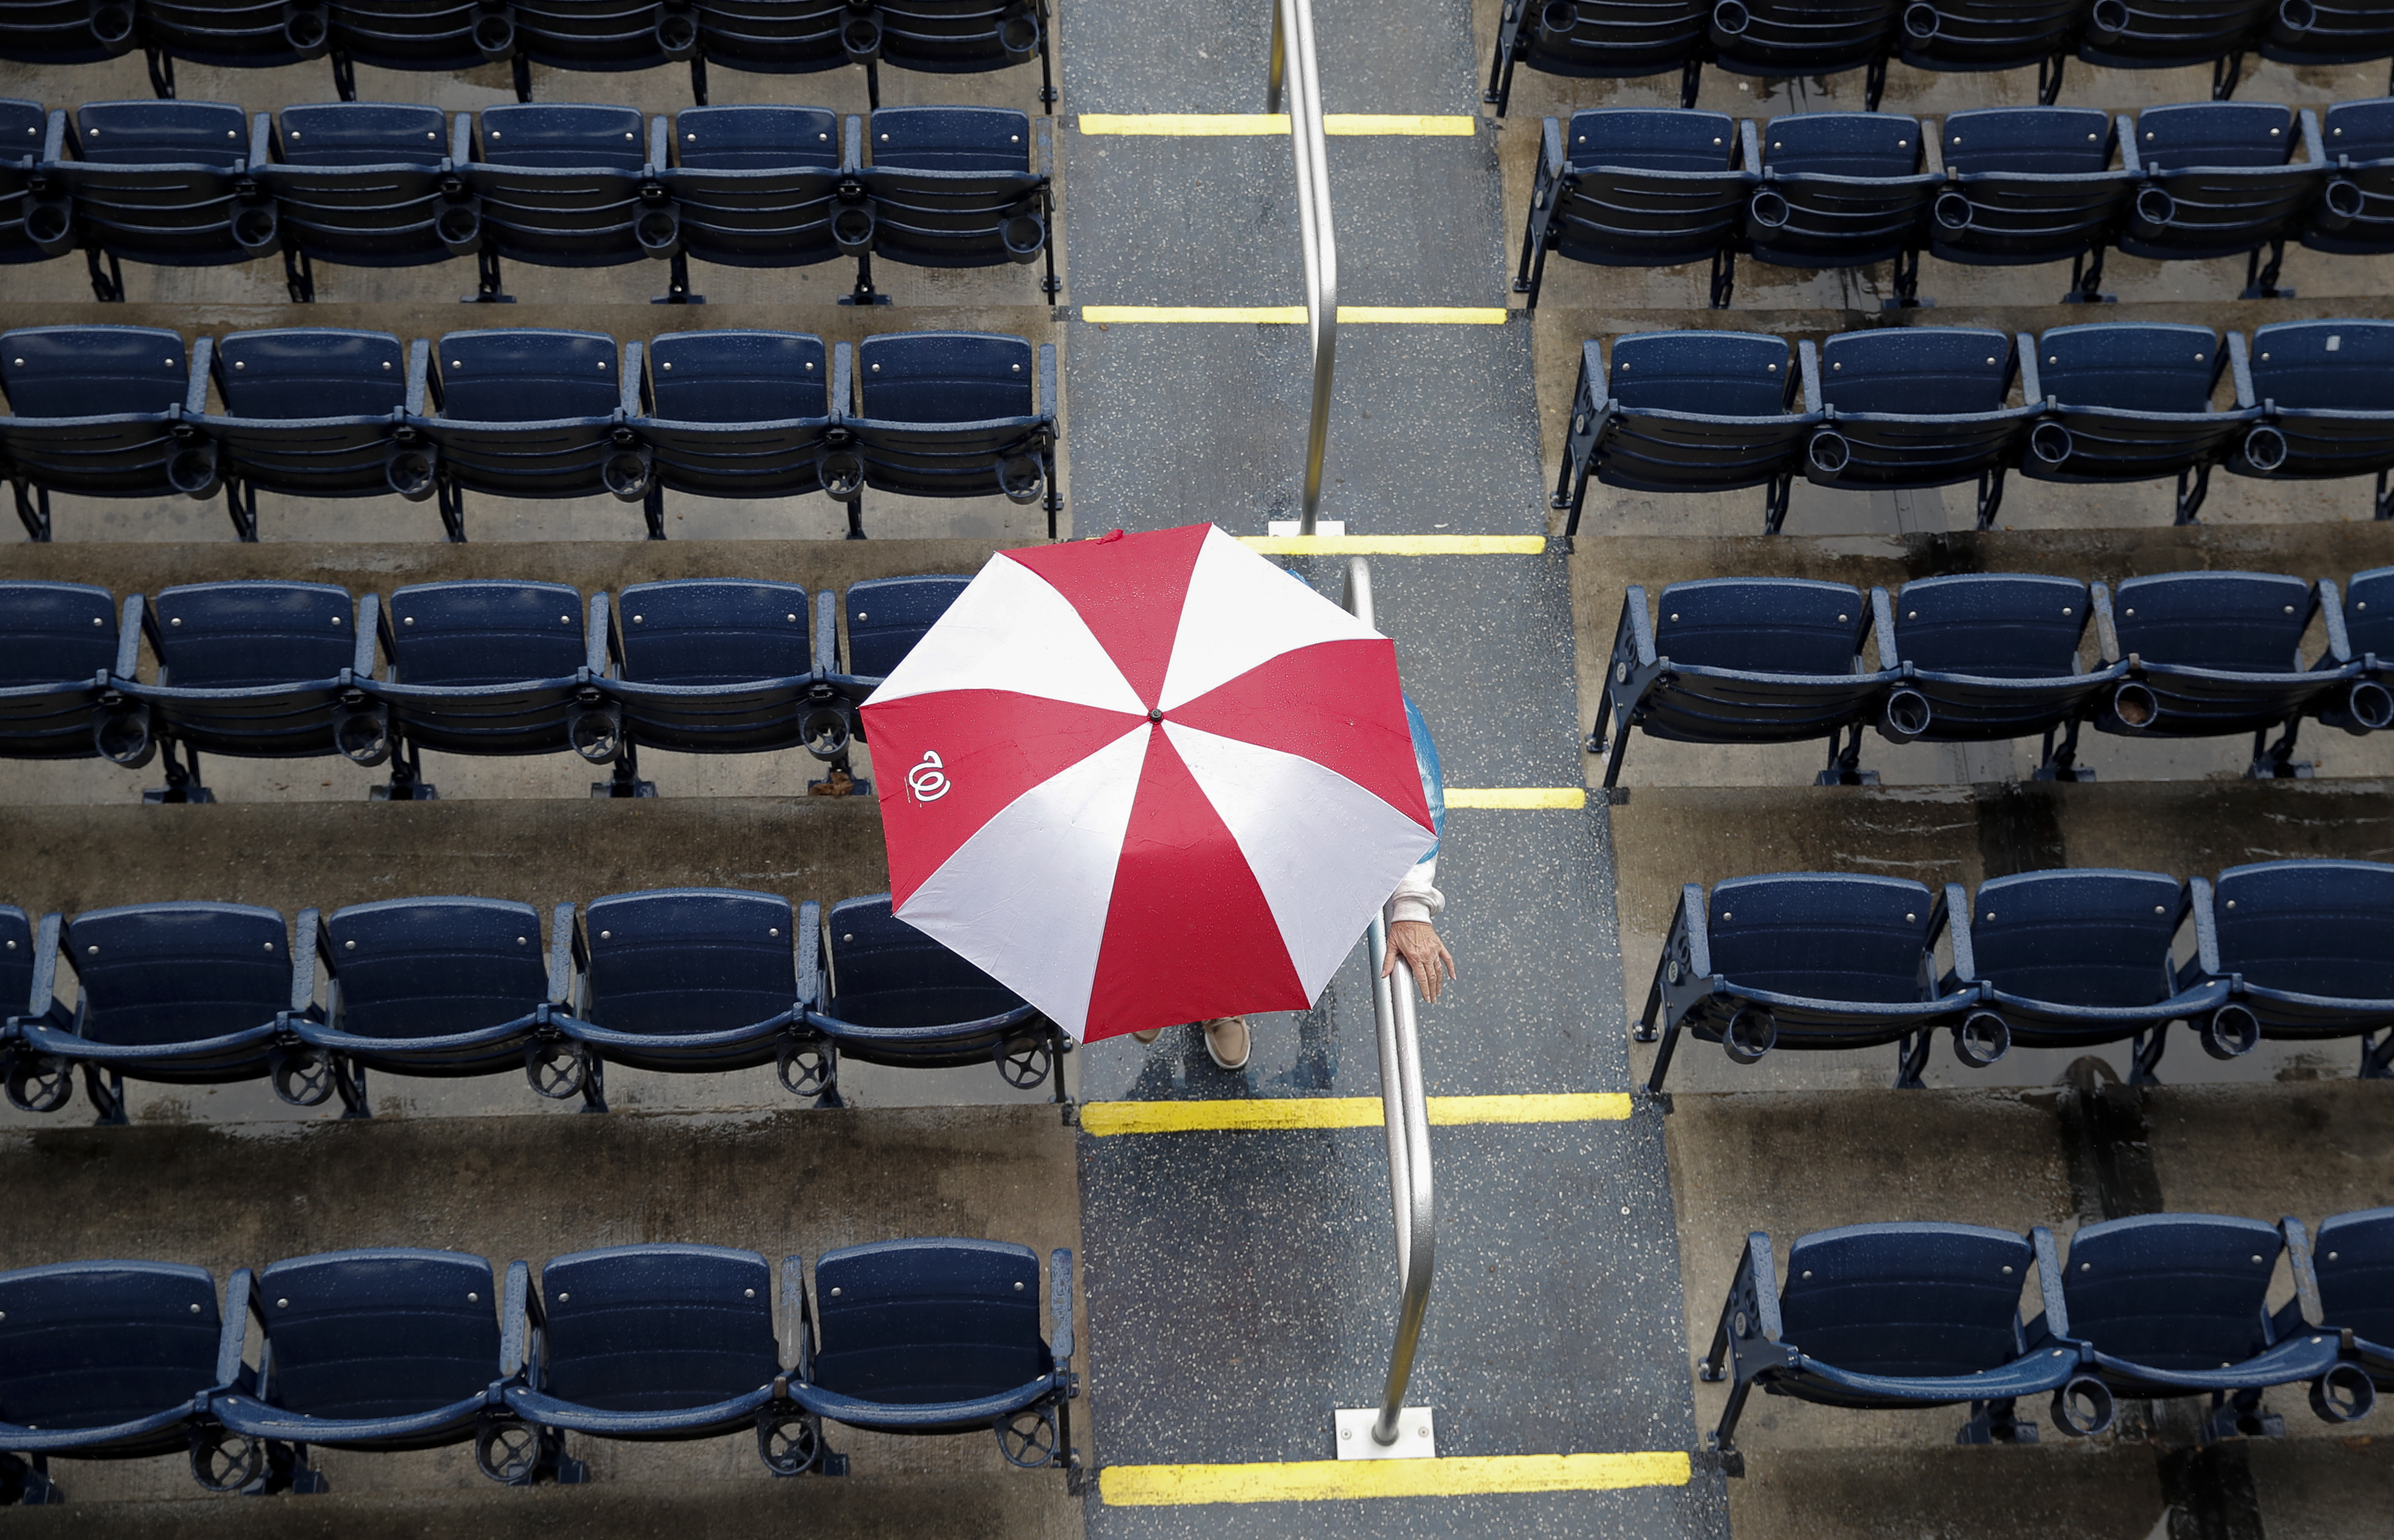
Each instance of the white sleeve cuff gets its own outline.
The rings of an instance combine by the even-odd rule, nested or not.
[[[1393,893],[1386,908],[1386,917],[1388,922],[1412,921],[1428,922],[1442,913],[1445,903],[1444,896],[1435,886],[1437,858],[1433,856],[1417,863],[1409,870]]]

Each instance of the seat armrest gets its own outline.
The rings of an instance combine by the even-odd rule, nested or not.
[[[2090,604],[2094,611],[2099,663],[2107,667],[2121,662],[2124,656],[2119,640],[2112,609],[2111,590],[2107,585],[2098,581],[2089,585]]]
[[[1896,637],[1892,598],[1883,586],[1874,586],[1871,591],[1873,636],[1879,671],[1886,672],[1901,668],[1900,649]]]
[[[1054,438],[1061,439],[1058,379],[1057,351],[1054,343],[1041,343],[1038,362],[1040,396],[1037,404],[1038,414],[1049,423]]]
[[[585,623],[585,667],[593,679],[606,677],[611,659],[620,661],[623,652],[616,638],[612,617],[612,597],[607,591],[602,590],[590,597]]]
[[[2192,914],[2195,924],[2197,952],[2193,963],[2204,978],[2216,978],[2222,975],[2222,967],[2216,933],[2216,921],[2214,904],[2215,891],[2212,882],[2202,875],[2189,878]]]
[[[2234,405],[2241,411],[2257,406],[2251,372],[2248,345],[2242,333],[2230,329],[2225,336],[2234,394]]]
[[[821,966],[821,906],[818,901],[807,900],[799,906],[796,939],[798,1002],[800,1012],[824,1008],[823,977]]]
[[[1641,670],[1653,667],[1659,661],[1649,599],[1642,586],[1633,585],[1625,590],[1622,625],[1634,650],[1635,665]]]
[[[371,680],[375,677],[377,641],[387,654],[394,655],[379,594],[370,590],[359,599],[351,668],[352,678]]]
[[[788,1255],[782,1261],[783,1323],[789,1342],[782,1356],[801,1383],[810,1381],[815,1345],[813,1321],[805,1285],[805,1262],[801,1255]]]
[[[1689,946],[1691,976],[1695,979],[1709,978],[1714,971],[1709,956],[1706,895],[1701,885],[1688,884],[1682,887],[1678,914],[1675,918],[1675,924],[1684,922]]]
[[[204,415],[214,356],[214,338],[203,336],[194,339],[189,357],[189,372],[183,411],[186,415],[196,416]]]
[[[2145,173],[2137,146],[2134,118],[2124,113],[2114,116],[2112,134],[2114,142],[2119,149],[2124,169],[2140,177]]]
[[[577,972],[587,960],[574,903],[561,902],[555,905],[552,913],[548,971],[549,1004],[569,1008],[573,1005],[573,984]]]
[[[1583,343],[1580,375],[1575,394],[1578,404],[1585,407],[1591,419],[1600,416],[1611,405],[1602,346],[1598,340],[1590,339]]]
[[[122,606],[117,654],[112,675],[114,679],[127,683],[137,682],[140,644],[149,624],[146,602],[142,594],[128,595]]]
[[[32,977],[25,1002],[24,1018],[30,1020],[47,1020],[57,1004],[56,984],[63,917],[56,911],[44,915],[37,923],[33,942]]]
[[[620,373],[619,420],[634,419],[642,415],[642,388],[645,382],[643,343],[636,339],[624,343]]]
[[[61,109],[54,109],[48,112],[46,119],[43,149],[39,164],[54,166],[66,159],[68,139],[67,127],[67,113]]]
[[[2312,1248],[2307,1228],[2297,1217],[2282,1217],[2278,1225],[2286,1245],[2289,1267],[2295,1287],[2295,1296],[2279,1313],[2274,1325],[2280,1337],[2287,1334],[2287,1329],[2306,1327],[2316,1330],[2327,1324],[2315,1269]]]
[[[224,1298],[215,1378],[218,1390],[230,1390],[239,1385],[243,1367],[250,1319],[255,1316],[263,1323],[263,1301],[254,1271],[247,1268],[237,1269],[229,1279]]]
[[[843,134],[842,174],[852,176],[860,172],[863,165],[864,126],[862,115],[850,114],[845,117]]]
[[[288,1011],[294,1018],[303,1018],[312,1011],[315,1004],[317,962],[322,914],[316,906],[300,910],[294,922],[291,957],[292,976]]]
[[[1971,902],[1966,890],[1960,883],[1946,883],[1937,900],[1927,935],[1927,942],[1932,949],[1940,928],[1948,931],[1953,959],[1953,978],[1963,984],[1977,982],[1974,947],[1971,932]]]
[[[1053,1323],[1050,1352],[1059,1369],[1067,1365],[1075,1349],[1075,1326],[1072,1299],[1072,1254],[1069,1249],[1058,1248],[1050,1253],[1050,1311]]]
[[[2064,1276],[2055,1239],[2049,1228],[2040,1225],[2031,1229],[2030,1237],[2036,1259],[2045,1328],[2048,1336],[2058,1340],[2072,1340],[2063,1283]]]
[[[2321,127],[2315,109],[2304,108],[2297,112],[2298,132],[2306,158],[2305,164],[2313,167],[2325,167],[2330,162],[2324,149]]]
[[[1807,415],[1815,415],[1823,412],[1823,399],[1820,378],[1818,350],[1814,343],[1808,339],[1799,341],[1797,350],[1803,394],[1803,412]]]
[[[2352,663],[2353,653],[2345,622],[2340,590],[2333,579],[2322,578],[2316,583],[2313,592],[2313,608],[2320,613],[2324,628],[2329,658],[2338,665]]]
[[[651,118],[650,126],[646,174],[652,178],[666,171],[672,165],[672,139],[670,121],[667,116],[661,114]]]
[[[2032,406],[2041,403],[2045,400],[2038,360],[2038,340],[2032,333],[2021,332],[2015,335],[2014,347],[2018,365],[2023,403]]]
[[[1738,133],[1741,166],[1746,171],[1756,176],[1769,176],[1762,158],[1758,126],[1753,119],[1740,120]]]
[[[471,112],[460,112],[454,117],[451,148],[451,159],[455,165],[464,166],[478,162],[479,154],[474,121]]]
[[[415,338],[409,345],[404,412],[406,416],[415,418],[427,415],[428,401],[434,388],[430,375],[430,343],[428,339]]]
[[[255,114],[252,120],[249,150],[246,169],[253,174],[261,166],[271,164],[275,158],[273,152],[272,117],[270,112],[261,112]]]
[[[538,1298],[532,1286],[528,1262],[519,1259],[509,1263],[504,1281],[498,1375],[501,1381],[517,1381],[540,1388],[525,1372],[532,1367],[530,1349],[534,1310],[538,1308]]]
[[[845,340],[835,343],[830,408],[830,418],[835,423],[856,413],[854,390],[852,344]]]
[[[844,672],[839,662],[837,625],[838,597],[836,590],[827,588],[818,595],[815,607],[813,644],[813,675],[819,680],[829,675]]]

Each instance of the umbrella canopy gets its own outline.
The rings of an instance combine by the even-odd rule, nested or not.
[[[862,708],[883,814],[895,913],[1005,982],[1081,1041],[1240,1012],[1309,1007],[1407,870],[1434,842],[1390,641],[1210,524],[1001,553],[993,559]]]

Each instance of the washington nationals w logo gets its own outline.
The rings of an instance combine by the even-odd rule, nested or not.
[[[907,780],[910,795],[917,804],[934,802],[948,793],[953,783],[944,773],[941,758],[935,751],[927,751],[922,760],[908,771]]]

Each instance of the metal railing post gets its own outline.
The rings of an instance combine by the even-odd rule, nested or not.
[[[1268,86],[1268,111],[1279,112],[1284,89],[1288,101],[1299,210],[1313,378],[1299,533],[1314,535],[1322,483],[1334,368],[1337,302],[1337,267],[1334,222],[1329,190],[1319,72],[1309,0],[1276,0]]]

